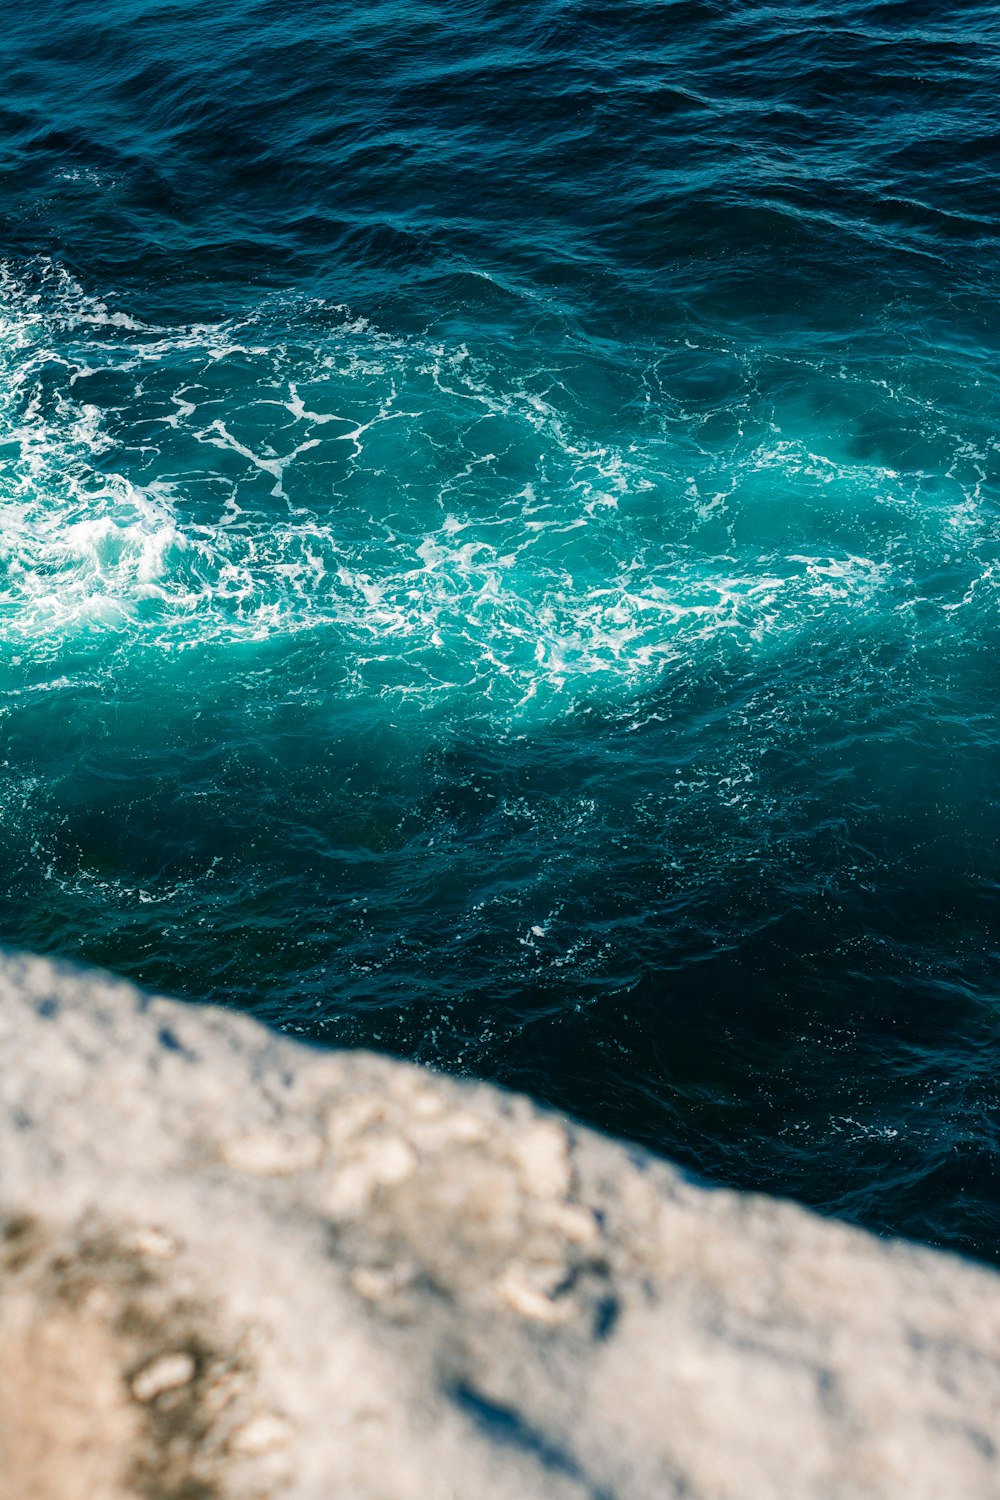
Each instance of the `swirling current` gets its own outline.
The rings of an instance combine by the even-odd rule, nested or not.
[[[1000,381],[998,316],[1000,13],[997,5],[735,0],[379,0],[360,8],[317,0],[55,0],[5,16],[0,119],[0,943],[102,964],[148,986],[237,1006],[318,1044],[365,1045],[516,1086],[725,1183],[779,1192],[865,1225],[996,1259],[1000,1218]]]

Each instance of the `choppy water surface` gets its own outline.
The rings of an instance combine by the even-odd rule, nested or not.
[[[997,299],[1000,17],[994,5],[863,4],[384,0],[360,8],[263,0],[57,0],[7,16],[0,94],[0,941],[103,964],[146,984],[246,1008],[288,1031],[331,1044],[365,1044],[519,1086],[727,1182],[779,1191],[867,1224],[996,1258],[998,1224],[1000,780],[1000,388]]]

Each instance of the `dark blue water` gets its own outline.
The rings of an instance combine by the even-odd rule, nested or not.
[[[288,1031],[332,1045],[369,1045],[520,1087],[726,1182],[778,1191],[865,1224],[997,1258],[1000,1077],[1000,311],[1000,8],[995,5],[379,0],[359,8],[312,0],[51,0],[5,14],[0,89],[0,942],[100,963],[151,986],[245,1008]]]

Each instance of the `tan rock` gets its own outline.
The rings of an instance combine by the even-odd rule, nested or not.
[[[131,1381],[132,1393],[139,1402],[148,1402],[165,1393],[186,1385],[194,1378],[196,1366],[193,1357],[184,1350],[161,1355],[141,1370]]]

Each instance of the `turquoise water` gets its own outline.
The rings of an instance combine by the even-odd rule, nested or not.
[[[994,1258],[998,1217],[998,715],[997,32],[993,7],[743,6],[637,3],[516,6],[380,3],[352,15],[330,5],[61,3],[9,23],[0,170],[0,942],[104,964],[145,984],[237,1006],[318,1043],[367,1045],[513,1084],[728,1182],[792,1194],[829,1212]]]

